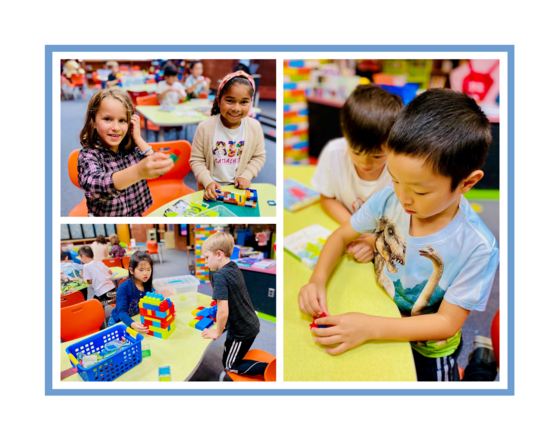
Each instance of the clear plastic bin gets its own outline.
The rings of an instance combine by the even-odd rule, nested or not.
[[[196,277],[189,275],[182,276],[172,277],[166,278],[154,279],[153,285],[157,293],[161,294],[166,298],[171,298],[176,308],[187,307],[196,307],[197,303],[197,289],[200,283],[200,282]],[[179,297],[171,297],[171,296],[179,295]]]
[[[197,214],[196,217],[236,217],[239,215],[237,215],[224,206],[222,205],[218,205],[216,206],[208,209]]]

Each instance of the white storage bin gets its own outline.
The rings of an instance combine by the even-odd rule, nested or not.
[[[197,289],[200,283],[200,282],[196,277],[189,275],[185,275],[183,276],[172,277],[166,278],[154,279],[153,285],[157,293],[164,295],[165,298],[171,298],[176,308],[187,307],[197,307]]]

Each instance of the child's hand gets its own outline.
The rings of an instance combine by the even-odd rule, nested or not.
[[[132,138],[138,146],[139,142],[143,141],[141,134],[141,125],[140,118],[139,116],[134,114],[131,118],[131,126],[130,124]]]
[[[331,327],[325,328],[312,328],[311,331],[316,335],[315,342],[324,345],[330,345],[339,344],[337,347],[327,348],[326,352],[331,355],[338,355],[371,339],[372,320],[376,317],[360,313],[347,313],[345,314],[316,319],[315,323],[318,325],[326,325]]]
[[[147,334],[149,330],[150,329],[139,322],[134,322],[131,324],[131,328],[138,332],[142,334]]]
[[[204,329],[202,333],[202,337],[206,339],[213,339],[215,340],[219,338],[220,336],[220,334],[218,334],[218,330],[214,329]]]
[[[216,190],[220,188],[219,184],[215,182],[211,182],[206,188],[203,196],[204,200],[208,200],[210,199],[215,200],[217,199],[217,195]]]
[[[375,236],[364,234],[359,237],[355,240],[350,243],[347,247],[347,251],[349,254],[352,253],[357,261],[361,263],[371,262],[374,257],[374,246]]]
[[[328,316],[330,316],[326,306],[326,289],[324,285],[318,285],[314,283],[310,283],[302,287],[298,296],[299,307],[302,312],[311,316],[320,316],[323,312]]]
[[[251,184],[251,182],[245,178],[239,177],[235,180],[234,186],[239,189],[246,189],[250,188]]]
[[[135,165],[137,168],[140,179],[151,179],[158,178],[172,169],[174,165],[173,160],[167,155],[157,151],[154,155],[144,158],[142,161]]]

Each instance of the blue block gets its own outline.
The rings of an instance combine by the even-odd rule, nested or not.
[[[321,328],[327,328],[327,326],[325,325],[319,325],[316,327]]]
[[[153,305],[146,303],[144,303],[143,306],[144,309],[155,311],[159,311],[159,306]]]
[[[152,332],[154,337],[160,338],[161,339],[162,337],[160,333],[158,332]]]
[[[168,315],[168,311],[162,311],[164,312],[158,311],[156,311],[156,317],[160,318],[164,318]]]
[[[295,149],[301,149],[308,148],[309,146],[309,142],[305,141],[304,141],[294,144],[293,147]]]
[[[283,88],[285,90],[295,90],[297,88],[297,84],[295,82],[292,82],[288,83],[284,83]]]
[[[199,316],[208,317],[210,314],[210,308],[204,308],[204,309],[199,311],[197,314],[197,316]]]
[[[288,132],[290,131],[294,131],[298,130],[298,128],[297,124],[290,124],[285,126],[284,125],[284,130]]]
[[[159,367],[159,375],[171,375],[170,371],[170,367],[168,366],[166,367]]]
[[[288,67],[295,68],[303,68],[305,63],[303,60],[294,60],[288,62]]]
[[[213,320],[209,318],[205,318],[201,320],[195,325],[195,327],[196,329],[201,330],[201,331],[210,327],[214,324]]]

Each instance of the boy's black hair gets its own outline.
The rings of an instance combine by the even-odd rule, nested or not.
[[[67,260],[66,259],[68,256],[66,252],[65,254],[65,252],[61,250],[61,261]]]
[[[192,69],[193,69],[196,64],[201,63],[203,62],[201,60],[197,60],[195,61],[191,61],[189,64],[189,68]]]
[[[374,84],[358,85],[348,98],[341,109],[340,120],[342,132],[347,141],[350,148],[359,154],[375,153],[381,150],[382,145],[386,142],[390,131],[403,104],[401,98],[389,92]]]
[[[248,88],[250,97],[252,100],[254,93],[253,88],[251,82],[246,78],[242,76],[238,76],[229,80],[224,86],[220,92],[219,96],[216,96],[211,111],[211,115],[217,115],[221,114],[219,104],[222,97],[223,96],[228,93],[232,86],[238,84],[244,85]]]
[[[167,63],[164,67],[164,77],[171,76],[177,76],[178,74],[178,72],[176,66],[172,63]]]
[[[93,259],[94,257],[93,251],[90,246],[83,246],[79,249],[78,253],[80,256],[84,255],[89,258]]]
[[[391,131],[388,142],[389,150],[396,154],[402,154],[425,159],[427,164],[431,166],[437,174],[451,178],[451,191],[455,190],[461,181],[466,178],[474,171],[483,168],[492,138],[488,119],[476,102],[465,94],[445,89],[433,89],[425,92],[410,102],[399,115]]]
[[[150,277],[144,284],[144,288],[145,292],[149,292],[152,290],[153,276],[154,273],[153,268],[153,260],[150,255],[146,252],[141,251],[137,251],[130,257],[129,264],[129,279],[134,282],[134,277],[130,270],[131,268],[133,272],[140,263],[140,262],[145,261],[149,263],[152,270]]]

